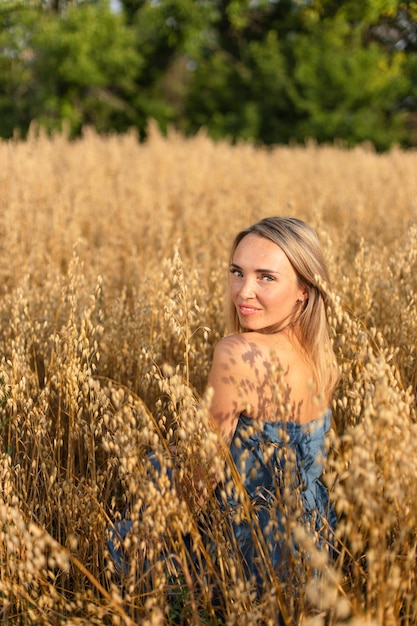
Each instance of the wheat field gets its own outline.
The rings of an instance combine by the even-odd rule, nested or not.
[[[348,151],[341,146],[299,146],[267,148],[211,141],[204,133],[188,140],[172,132],[163,138],[153,126],[145,143],[139,143],[134,133],[104,138],[87,129],[82,139],[70,143],[63,134],[49,138],[33,130],[27,141],[0,142],[0,271],[1,275],[0,454],[0,618],[1,624],[149,624],[277,625],[280,610],[285,624],[312,626],[416,625],[417,621],[417,428],[416,424],[417,256],[417,153],[395,150],[379,155],[366,145]],[[224,537],[222,516],[208,493],[204,508],[192,489],[168,488],[167,471],[175,461],[183,486],[199,465],[210,476],[228,475],[218,441],[208,424],[205,384],[213,347],[224,332],[223,306],[229,246],[237,230],[269,215],[291,215],[307,221],[318,231],[334,282],[329,315],[341,376],[333,404],[333,422],[324,477],[338,514],[337,553],[331,563],[292,519],[303,563],[295,563],[291,582],[272,581],[270,592],[259,600]],[[127,571],[118,573],[107,552],[108,530],[129,503],[135,531],[126,548],[131,557]],[[151,449],[164,467],[157,486],[146,462]],[[207,554],[198,529],[203,525],[216,547],[216,555]],[[196,570],[183,543],[188,534],[201,565]],[[221,610],[216,606],[208,579],[221,591]],[[172,441],[177,445],[174,462],[166,450]]]

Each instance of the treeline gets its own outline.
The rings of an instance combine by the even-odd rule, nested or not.
[[[370,141],[379,151],[396,144],[405,147],[417,146],[417,1],[392,0],[197,0],[2,0],[0,7],[0,137],[25,136],[32,124],[51,132],[63,130],[75,138],[88,125],[100,132],[124,132],[133,127],[144,137],[150,120],[155,119],[163,132],[171,126],[188,136],[204,128],[214,139],[249,140],[266,145],[304,141],[309,137],[321,142],[341,141],[348,146]]]

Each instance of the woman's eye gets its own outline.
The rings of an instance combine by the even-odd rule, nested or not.
[[[233,268],[231,268],[230,271],[231,275],[235,277],[241,278],[243,275],[241,271],[237,269]]]
[[[262,279],[267,282],[271,282],[275,280],[273,276],[269,275],[264,275],[263,274]]]

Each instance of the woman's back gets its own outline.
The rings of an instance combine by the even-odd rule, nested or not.
[[[312,369],[295,335],[289,331],[273,334],[265,334],[257,332],[242,333],[226,337],[217,345],[208,384],[213,386],[214,390],[211,411],[214,419],[230,442],[239,416],[243,412],[247,417],[264,421],[290,421],[302,424],[312,421],[325,413],[328,405],[325,398],[320,398],[315,389]]]

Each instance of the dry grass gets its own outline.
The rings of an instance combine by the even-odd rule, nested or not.
[[[235,624],[276,624],[279,605],[290,622],[306,626],[383,624],[411,626],[416,623],[417,431],[415,410],[417,315],[417,154],[397,151],[379,156],[365,147],[347,151],[337,147],[279,147],[268,151],[244,145],[215,144],[203,135],[187,141],[174,134],[165,140],[154,130],[146,144],[139,146],[134,135],[104,138],[91,133],[71,145],[63,136],[0,144],[1,261],[0,466],[0,620],[5,624]],[[302,554],[310,555],[301,571],[295,563],[293,582],[274,586],[259,604],[241,573],[241,565],[225,539],[224,518],[210,501],[204,518],[192,489],[169,489],[166,478],[171,462],[166,442],[176,441],[180,484],[184,485],[198,461],[209,476],[225,472],[217,440],[208,427],[205,403],[194,404],[203,392],[213,346],[223,332],[223,297],[229,244],[236,230],[263,216],[291,214],[311,222],[320,235],[335,283],[331,319],[343,377],[334,401],[334,428],[326,476],[340,518],[338,532],[340,553],[330,568],[302,530],[293,523]],[[129,501],[135,527],[129,551],[136,556],[120,585],[106,554],[106,529]],[[198,572],[182,542],[182,532],[190,532],[195,553],[206,560]],[[145,455],[152,448],[163,468],[157,490]],[[220,619],[202,569],[222,592],[224,605]],[[212,535],[217,554],[205,554],[196,521]],[[158,556],[167,549],[176,551],[168,570]],[[176,579],[171,571],[181,571],[176,596],[167,592]],[[298,594],[298,616],[291,611],[295,590]]]

